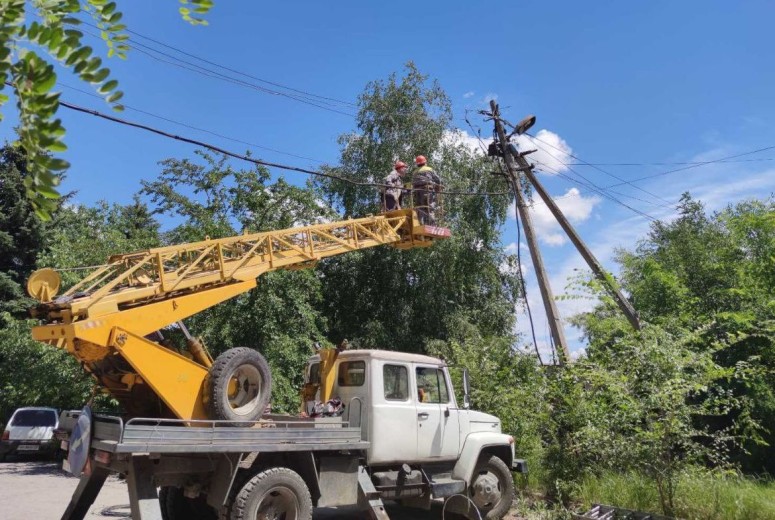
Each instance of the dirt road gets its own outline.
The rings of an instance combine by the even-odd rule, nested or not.
[[[60,519],[79,480],[61,470],[59,465],[53,462],[41,461],[12,461],[0,464],[0,519],[5,520],[37,520]],[[104,519],[130,518],[126,482],[110,475],[87,516],[87,520]],[[434,507],[430,512],[397,508],[389,505],[388,511],[391,517],[403,520],[441,520],[441,507]],[[329,509],[315,511],[314,520],[362,520],[368,517],[358,511]]]

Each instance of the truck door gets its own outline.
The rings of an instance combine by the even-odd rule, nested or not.
[[[417,447],[416,442],[416,405],[410,389],[410,374],[413,369],[410,364],[398,362],[384,362],[372,360],[371,368],[374,374],[373,380],[375,385],[372,389],[372,416],[370,438],[369,464],[403,463],[415,460]]]
[[[459,449],[459,422],[458,413],[443,369],[438,367],[416,365],[415,370],[417,425],[417,442],[418,460],[429,459],[456,459]]]

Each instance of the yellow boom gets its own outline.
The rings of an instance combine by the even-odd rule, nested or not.
[[[207,419],[208,391],[206,385],[212,361],[197,340],[189,340],[190,357],[164,346],[157,331],[256,287],[257,277],[269,271],[313,267],[320,259],[380,245],[389,245],[402,249],[429,246],[435,241],[449,236],[449,229],[420,225],[415,212],[410,209],[389,212],[376,216],[171,246],[112,256],[106,265],[94,270],[60,297],[55,298],[60,280],[49,269],[33,275],[28,283],[29,293],[41,301],[31,312],[43,323],[33,329],[33,338],[68,350],[131,414],[173,416],[183,419]],[[255,368],[237,368],[227,387],[229,399],[240,393],[255,394]]]

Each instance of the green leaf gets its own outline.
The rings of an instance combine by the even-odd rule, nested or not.
[[[116,80],[110,80],[102,85],[99,89],[98,91],[102,94],[106,94],[111,91],[115,89],[118,85],[118,81]]]
[[[106,98],[107,103],[114,103],[122,98],[123,98],[124,94],[122,91],[116,91]]]
[[[54,143],[46,147],[49,151],[57,153],[60,152],[65,152],[67,149],[67,147],[63,142],[59,141],[55,141]]]
[[[91,81],[93,83],[100,83],[104,81],[109,75],[111,71],[107,68],[103,68],[93,74]]]

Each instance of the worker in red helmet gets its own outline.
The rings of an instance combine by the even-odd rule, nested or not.
[[[383,210],[388,211],[401,209],[401,200],[403,192],[403,177],[407,170],[407,166],[404,162],[397,160],[394,165],[394,169],[390,173],[383,181],[382,191],[383,199]]]
[[[435,225],[435,217],[434,213],[436,198],[436,194],[441,190],[442,184],[440,177],[427,163],[426,157],[422,155],[418,155],[415,159],[415,165],[419,167],[414,171],[412,184],[414,196],[414,204],[421,224]]]

